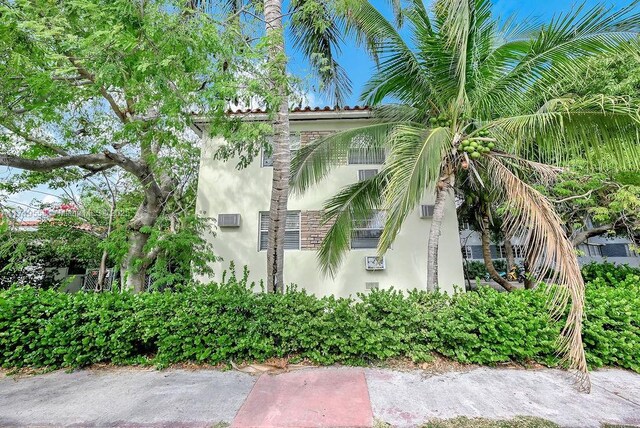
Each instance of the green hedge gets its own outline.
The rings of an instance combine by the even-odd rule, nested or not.
[[[0,292],[0,364],[4,367],[76,367],[102,362],[121,364],[145,363],[163,366],[179,362],[223,363],[294,355],[322,364],[363,364],[395,357],[409,357],[417,361],[428,360],[433,351],[464,363],[492,364],[509,361],[556,364],[555,343],[562,323],[549,323],[544,290],[501,293],[489,288],[453,296],[415,291],[405,295],[396,291],[375,291],[356,300],[314,297],[295,289],[283,295],[255,294],[244,285],[232,281],[226,284],[194,287],[175,292],[151,293],[137,295],[113,293],[94,294],[86,293],[67,294],[30,288],[13,288]],[[588,284],[584,338],[588,361],[592,367],[618,366],[640,371],[640,277],[632,272],[614,282],[599,277]]]

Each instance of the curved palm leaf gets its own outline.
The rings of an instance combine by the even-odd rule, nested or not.
[[[347,186],[324,204],[325,213],[323,219],[323,224],[332,224],[321,245],[318,255],[319,264],[323,274],[333,276],[344,259],[346,253],[350,250],[351,234],[354,222],[365,219],[380,206],[381,201],[387,182],[387,176],[383,171],[368,179]]]
[[[384,169],[389,178],[388,184],[385,188],[382,207],[387,212],[385,226],[379,242],[378,251],[380,255],[386,252],[391,245],[409,213],[420,203],[427,189],[433,189],[440,175],[441,160],[451,148],[452,137],[450,128],[442,128],[428,129],[407,125],[397,125],[389,136],[390,154]]]
[[[580,99],[568,98],[552,99],[536,112],[509,117],[502,117],[491,122],[486,126],[499,136],[500,141],[509,141],[506,151],[518,155],[535,155],[541,162],[560,164],[577,157],[586,157],[596,168],[602,152],[613,153],[618,160],[617,166],[621,169],[640,169],[640,143],[638,137],[640,126],[640,116],[636,107],[632,106],[628,99],[600,96]]]
[[[302,147],[292,160],[290,185],[293,192],[299,194],[303,193],[310,187],[323,180],[332,169],[346,162],[348,151],[356,137],[360,140],[360,147],[365,150],[383,147],[386,143],[386,136],[393,127],[394,123],[376,123],[371,125],[340,131],[325,137],[316,140]]]
[[[497,48],[492,60],[480,66],[484,80],[478,84],[478,88],[472,97],[475,104],[484,111],[488,111],[497,104],[510,105],[515,99],[520,100],[527,91],[522,89],[537,86],[544,87],[550,84],[560,76],[570,74],[585,66],[585,60],[596,55],[619,52],[623,49],[633,49],[627,42],[637,37],[640,26],[640,14],[637,10],[638,0],[626,7],[616,11],[612,6],[597,5],[585,11],[584,4],[571,12],[559,15],[548,24],[539,30],[536,37],[528,40],[516,40],[505,43]],[[495,63],[495,57],[502,58],[501,62]]]
[[[560,351],[565,354],[570,367],[578,372],[581,390],[590,391],[590,384],[585,356],[582,344],[582,321],[584,309],[584,284],[573,248],[564,231],[561,220],[555,212],[551,203],[539,192],[524,182],[500,162],[498,158],[489,156],[486,160],[488,174],[492,177],[491,182],[496,195],[507,206],[503,220],[504,226],[510,236],[526,236],[532,261],[532,270],[541,278],[545,278],[550,274],[549,283],[558,285],[564,288],[566,292],[554,292],[551,300],[553,316],[559,317],[564,314],[565,308],[570,301],[570,309],[560,342]],[[558,288],[549,288],[553,291]]]

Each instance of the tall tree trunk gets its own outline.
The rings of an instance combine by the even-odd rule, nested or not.
[[[507,272],[511,271],[515,265],[515,260],[513,246],[511,241],[511,237],[507,234],[505,234],[505,238],[503,244],[505,249],[506,261],[506,268]]]
[[[107,271],[106,265],[108,254],[107,250],[105,249],[102,254],[100,263],[99,268],[96,289],[97,292],[103,291],[106,275],[106,269]]]
[[[438,270],[439,240],[441,235],[442,225],[447,200],[452,191],[455,177],[451,166],[447,164],[443,166],[444,173],[440,178],[436,186],[436,195],[433,214],[428,242],[427,261],[427,291],[435,291],[439,288]]]
[[[436,195],[433,214],[428,242],[427,267],[427,291],[432,292],[438,290],[438,263],[439,241],[441,234],[442,225],[448,192],[448,187],[445,180],[441,180],[438,184],[436,191]]]
[[[162,211],[162,204],[159,203],[159,197],[153,197],[151,202],[147,196],[139,207],[134,217],[129,224],[129,248],[124,265],[124,273],[126,276],[126,282],[125,287],[135,293],[143,292],[145,288],[146,273],[149,263],[145,247],[150,237],[150,233],[149,229],[154,226]]]
[[[269,76],[272,93],[278,97],[277,105],[270,106],[270,108],[277,108],[273,124],[273,173],[268,232],[267,265],[267,289],[271,292],[283,291],[284,287],[283,269],[284,265],[284,244],[290,176],[289,111],[288,85],[286,71],[286,56],[284,42],[284,34],[282,24],[282,5],[280,0],[264,0],[264,13],[266,25],[266,33],[269,40],[268,57],[268,64]]]
[[[101,291],[104,289],[104,285],[106,274],[107,269],[106,264],[108,256],[107,250],[105,249],[102,254],[98,274],[98,279],[96,289],[97,291]],[[104,238],[109,238],[112,228],[113,221],[115,210],[115,197],[114,197],[111,203],[107,230]]]
[[[531,262],[532,256],[527,248],[525,257],[524,266],[524,289],[534,289],[534,283],[532,275],[532,270],[531,272],[532,264]]]
[[[509,283],[506,279],[502,278],[495,268],[492,259],[490,249],[489,217],[486,212],[482,213],[481,231],[482,249],[484,262],[487,270],[491,278],[509,292],[514,290],[514,286]]]

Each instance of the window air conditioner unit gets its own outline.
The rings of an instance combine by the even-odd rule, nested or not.
[[[385,259],[384,257],[372,256],[366,256],[365,259],[365,269],[368,271],[376,271],[385,270]]]
[[[218,227],[240,227],[241,218],[241,214],[218,214]]]
[[[434,213],[434,205],[421,205],[421,213],[420,218],[432,218]]]

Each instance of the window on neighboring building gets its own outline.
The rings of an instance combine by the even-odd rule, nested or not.
[[[514,258],[525,258],[526,256],[526,251],[524,246],[522,245],[512,245],[514,256]]]
[[[295,250],[300,249],[300,211],[288,211],[287,213],[285,229],[285,236],[284,249],[291,250]],[[262,251],[267,249],[268,243],[269,212],[260,212],[259,219],[259,250]]]
[[[600,245],[595,245],[583,244],[578,246],[578,249],[584,253],[584,256],[593,257],[602,257],[602,246]]]
[[[465,259],[471,259],[473,258],[473,254],[472,249],[470,246],[463,246],[461,248],[464,260]]]
[[[460,229],[463,230],[470,230],[471,228],[469,222],[465,221],[464,221],[460,223]]]
[[[351,237],[351,249],[377,248],[380,236],[381,236],[386,216],[384,211],[374,211],[367,219],[354,221]]]
[[[348,164],[383,164],[385,160],[385,152],[384,148],[378,147],[371,147],[372,145],[370,138],[364,135],[353,137],[348,154]]]
[[[524,246],[520,245],[512,245],[513,252],[514,258],[526,258],[526,251]],[[501,259],[507,259],[507,253],[504,244],[495,246],[496,258]]]
[[[290,134],[290,145],[291,157],[293,158],[297,152],[300,148],[301,143],[300,134]],[[263,148],[262,152],[262,156],[261,163],[262,167],[273,167],[273,158],[272,154],[268,154]],[[273,138],[269,138],[270,144]]]

